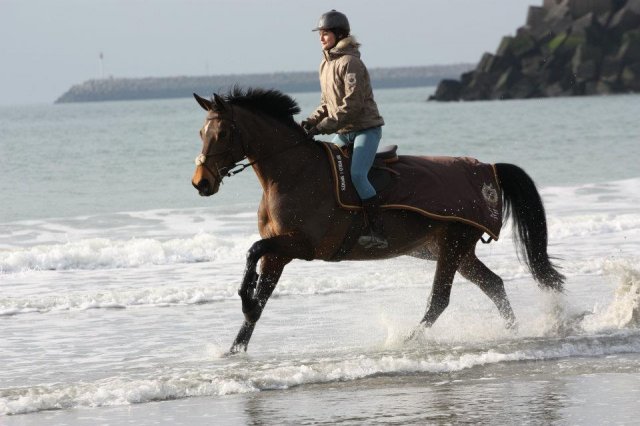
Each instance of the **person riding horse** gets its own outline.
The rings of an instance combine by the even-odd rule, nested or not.
[[[351,167],[352,182],[361,200],[370,230],[358,238],[358,243],[364,247],[382,249],[387,248],[388,244],[384,231],[380,209],[380,199],[374,188],[368,179],[368,173],[373,163],[378,146],[382,136],[381,127],[384,121],[378,110],[372,91],[369,74],[366,67],[360,58],[359,44],[350,33],[349,21],[345,15],[335,10],[331,10],[321,16],[317,26],[313,31],[319,31],[321,45],[323,50],[323,59],[320,65],[321,103],[314,113],[300,123],[310,137],[319,134],[328,134],[337,133],[332,142],[339,146],[353,144],[353,153]]]

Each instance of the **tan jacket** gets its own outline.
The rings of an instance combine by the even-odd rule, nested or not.
[[[359,44],[352,35],[339,41],[333,49],[324,52],[324,58],[320,65],[319,73],[321,88],[321,103],[317,110],[307,119],[308,123],[317,127],[321,134],[338,133],[342,134],[381,126],[385,123],[379,112],[373,96],[369,74],[365,65],[360,59]]]

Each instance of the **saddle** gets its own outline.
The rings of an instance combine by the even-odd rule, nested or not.
[[[380,148],[368,177],[381,199],[381,209],[409,210],[433,219],[456,221],[471,225],[485,232],[494,240],[498,240],[502,224],[502,196],[498,178],[493,164],[483,163],[474,158],[466,157],[437,157],[397,155],[397,144]],[[358,211],[362,208],[360,199],[351,181],[350,171],[352,148],[348,146],[341,148],[330,142],[320,142],[324,147],[332,170],[335,198],[340,207],[347,210]]]

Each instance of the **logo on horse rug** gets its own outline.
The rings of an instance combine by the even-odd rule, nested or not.
[[[369,175],[370,180],[381,197],[383,209],[410,210],[434,219],[458,221],[475,226],[497,240],[502,226],[502,207],[501,192],[494,166],[469,157],[445,157],[395,156],[389,159],[376,162]],[[336,200],[343,209],[356,210],[361,209],[361,202],[351,182],[350,170],[351,160],[349,151],[339,148],[335,144],[323,142],[333,173]]]

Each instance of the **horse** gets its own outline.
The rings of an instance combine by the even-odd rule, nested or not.
[[[246,351],[254,329],[287,264],[294,259],[331,261],[350,228],[353,214],[339,206],[332,191],[332,176],[321,144],[308,137],[302,127],[292,118],[301,111],[295,100],[278,90],[255,88],[242,89],[236,86],[227,93],[206,99],[194,93],[195,100],[208,113],[200,132],[202,151],[197,157],[192,183],[202,197],[217,194],[223,179],[251,167],[257,176],[263,191],[257,214],[261,239],[252,244],[247,253],[245,270],[239,290],[244,321],[228,353]],[[383,209],[383,220],[389,243],[387,249],[367,249],[357,245],[341,260],[379,260],[405,255],[437,262],[427,309],[415,330],[432,326],[448,305],[454,276],[456,272],[479,287],[494,303],[508,328],[516,328],[516,318],[506,294],[502,279],[479,260],[475,253],[476,244],[483,235],[482,230],[461,221],[439,220],[410,211]],[[512,219],[516,249],[541,288],[561,292],[565,278],[557,269],[547,253],[548,236],[545,210],[540,196],[532,179],[517,165],[497,162],[495,168],[502,192],[503,217]]]

